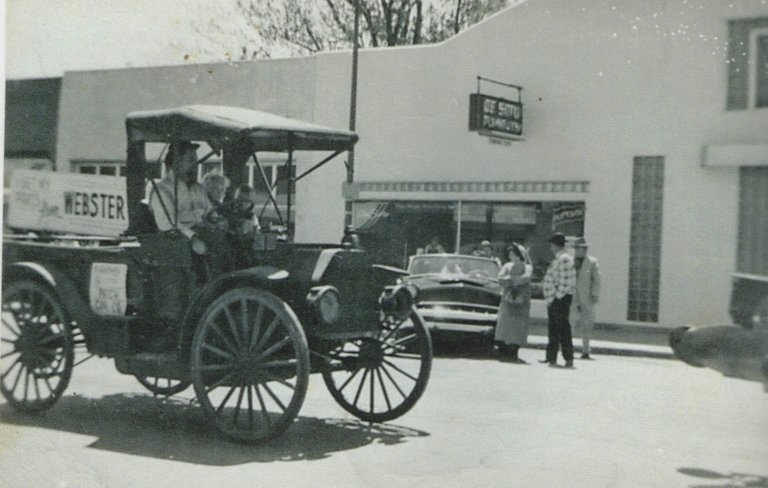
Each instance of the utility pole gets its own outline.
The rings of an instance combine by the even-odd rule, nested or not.
[[[356,110],[357,88],[358,55],[359,41],[359,0],[354,0],[354,18],[353,41],[352,66],[351,95],[350,104],[349,127],[350,131],[355,131],[356,125]],[[347,171],[347,183],[352,184],[354,180],[355,147],[348,152]],[[345,202],[345,227],[352,224],[352,203],[348,198]]]

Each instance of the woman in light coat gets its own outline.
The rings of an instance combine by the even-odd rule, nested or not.
[[[517,355],[520,347],[526,345],[529,325],[530,301],[531,292],[530,284],[533,268],[525,248],[518,244],[514,243],[508,247],[509,260],[501,269],[499,275],[499,282],[502,287],[502,294],[494,338],[498,346],[501,360],[517,364],[528,364]]]

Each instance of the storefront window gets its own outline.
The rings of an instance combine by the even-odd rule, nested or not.
[[[454,202],[416,201],[369,201],[353,203],[353,224],[360,234],[363,244],[373,255],[378,262],[405,267],[409,257],[424,249],[433,237],[437,237],[445,251],[451,253],[472,254],[483,240],[490,241],[497,257],[506,262],[505,250],[510,243],[517,242],[528,248],[534,268],[534,283],[541,282],[552,257],[549,249],[548,240],[553,232],[562,232],[568,236],[583,236],[585,207],[583,202],[474,202],[458,201]]]

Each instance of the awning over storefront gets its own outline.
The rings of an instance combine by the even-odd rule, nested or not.
[[[291,119],[264,112],[236,107],[197,105],[192,105],[173,109],[133,112],[128,114],[126,122],[129,140],[133,142],[164,142],[176,140],[207,141],[213,146],[222,147],[227,143],[243,137],[251,143],[254,151],[284,151],[289,147],[295,150],[343,151],[351,149],[358,139],[355,133]]]
[[[589,190],[590,183],[586,181],[552,181],[360,181],[352,183],[345,183],[343,187],[343,195],[346,200],[354,201],[365,200],[419,200],[438,201],[442,200],[489,201],[494,200],[507,201],[511,198],[518,201],[535,201],[546,200],[569,201],[583,201]]]

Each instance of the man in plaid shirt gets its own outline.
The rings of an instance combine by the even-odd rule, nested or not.
[[[546,358],[542,363],[547,363],[551,366],[556,366],[558,350],[562,347],[562,353],[568,368],[573,368],[573,348],[571,328],[569,321],[569,312],[576,282],[576,272],[573,259],[564,249],[566,240],[562,233],[555,233],[549,240],[550,246],[555,258],[550,264],[545,276],[543,284],[543,290],[548,310],[548,343],[546,351]]]

